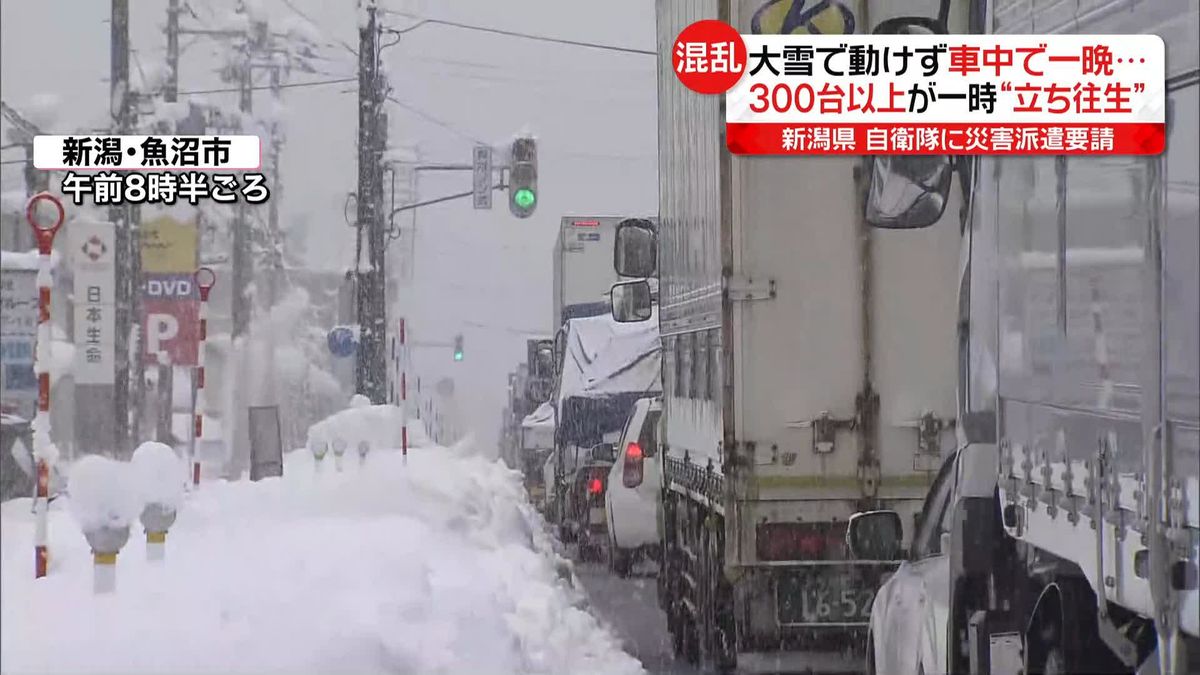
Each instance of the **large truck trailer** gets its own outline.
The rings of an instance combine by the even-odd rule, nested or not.
[[[1166,153],[1158,156],[999,156],[940,158],[922,165],[900,158],[877,158],[866,211],[884,217],[889,228],[942,228],[921,215],[921,204],[880,204],[874,196],[890,192],[889,182],[923,185],[932,200],[950,196],[929,177],[950,170],[969,197],[963,219],[957,351],[942,360],[959,364],[960,457],[941,482],[950,493],[949,579],[929,596],[942,598],[944,625],[929,626],[948,672],[999,675],[1023,673],[1200,673],[1200,593],[1197,582],[1200,553],[1200,227],[1200,11],[1195,0],[1064,2],[1056,0],[944,0],[943,14],[967,16],[972,32],[998,34],[1155,34],[1166,46]]]
[[[731,155],[724,147],[723,97],[696,94],[682,86],[671,69],[671,46],[682,29],[695,21],[720,18],[744,33],[783,32],[786,12],[768,3],[737,0],[662,0],[658,1],[660,206],[658,231],[628,241],[653,241],[657,250],[660,329],[663,343],[663,427],[662,447],[664,562],[659,589],[678,656],[727,670],[850,672],[861,670],[872,597],[896,560],[852,560],[844,540],[850,515],[865,509],[891,509],[913,520],[944,453],[953,450],[955,403],[955,290],[960,233],[955,199],[935,227],[911,232],[873,232],[864,221],[861,208],[866,178],[861,159],[849,157],[755,157]],[[828,3],[812,20],[829,31],[855,32],[871,20],[892,17],[910,3]],[[620,259],[647,259],[619,242],[616,267],[623,277],[641,273],[621,269]],[[649,283],[637,280],[638,296],[650,301]]]

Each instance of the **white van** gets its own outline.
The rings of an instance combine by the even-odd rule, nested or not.
[[[660,491],[659,469],[657,461],[661,398],[640,398],[634,405],[615,449],[615,462],[610,472],[606,497],[606,514],[609,538],[608,557],[610,569],[620,576],[628,575],[635,558],[640,554],[656,559],[660,541],[659,525]]]

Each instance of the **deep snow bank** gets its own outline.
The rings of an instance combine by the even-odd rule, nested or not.
[[[343,474],[326,465],[318,474],[307,450],[286,456],[284,477],[253,483],[210,483],[187,498],[167,538],[166,561],[156,565],[145,561],[144,540],[138,526],[118,559],[117,593],[103,598],[91,594],[90,554],[62,499],[53,505],[50,524],[51,570],[47,579],[33,580],[32,520],[27,499],[2,504],[2,612],[0,616],[0,668],[3,672],[170,673],[640,673],[640,664],[620,650],[616,638],[581,608],[580,595],[560,579],[550,541],[523,496],[517,474],[465,451],[425,445],[411,450],[406,464],[395,451],[373,451],[364,468],[351,461]]]

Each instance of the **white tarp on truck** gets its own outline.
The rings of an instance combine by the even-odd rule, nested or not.
[[[553,405],[548,401],[543,403],[533,412],[528,415],[522,420],[521,429],[521,443],[522,449],[548,449],[553,448],[553,442],[555,425]]]
[[[639,398],[661,392],[660,368],[661,352],[656,310],[649,321],[638,323],[617,323],[608,314],[568,320],[557,401],[556,436],[559,443],[586,448],[605,439],[605,435],[620,431],[633,404]]]
[[[661,391],[660,370],[661,345],[659,337],[656,309],[650,320],[638,323],[620,323],[605,315],[569,320],[558,399],[560,404],[568,398],[602,398],[630,393],[653,393]]]

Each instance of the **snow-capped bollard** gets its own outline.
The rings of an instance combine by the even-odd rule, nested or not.
[[[128,540],[130,525],[141,509],[141,498],[130,476],[130,466],[95,454],[79,460],[73,467],[69,478],[70,510],[82,529],[94,555],[94,589],[97,594],[115,591],[116,575],[115,567],[117,554]]]
[[[323,464],[323,460],[327,453],[328,449],[328,443],[324,441],[310,441],[310,451],[313,453],[315,472],[321,472]]]
[[[347,442],[342,438],[337,436],[332,443],[336,468],[339,472],[343,470],[343,457],[347,448]]]
[[[165,556],[165,542],[168,529],[175,522],[177,515],[177,509],[158,503],[147,503],[143,509],[140,519],[146,535],[146,553],[148,561],[161,561]]]
[[[359,441],[357,448],[361,466],[365,464],[367,456],[370,451],[370,443],[365,439]]]
[[[103,527],[85,532],[85,537],[92,549],[94,560],[94,592],[98,594],[115,592],[116,580],[116,565],[117,555],[129,538],[130,529],[127,525],[123,527]]]
[[[140,519],[146,534],[146,549],[147,559],[153,561],[162,560],[165,553],[165,540],[168,529],[174,522],[185,491],[186,483],[184,463],[171,447],[159,442],[147,442],[140,445],[133,454],[131,462],[139,493],[143,504]]]

